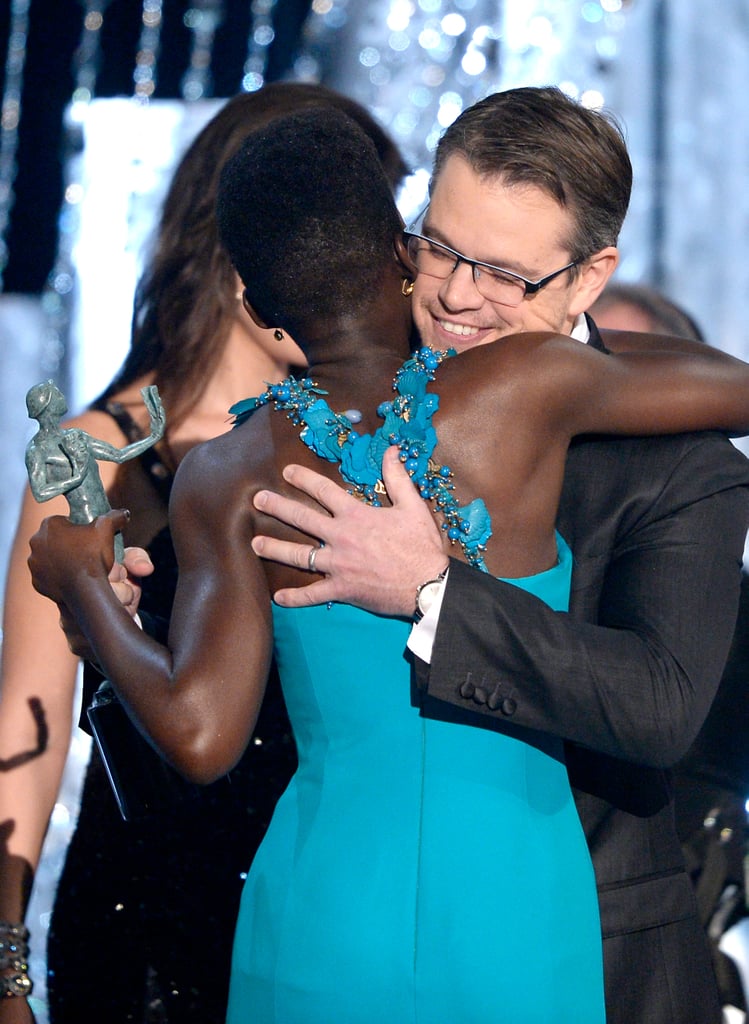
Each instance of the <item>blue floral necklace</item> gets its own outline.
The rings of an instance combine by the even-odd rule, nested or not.
[[[439,396],[426,391],[427,384],[434,379],[436,369],[444,359],[455,354],[453,348],[441,353],[425,347],[417,351],[398,371],[393,381],[394,399],[381,404],[376,411],[385,422],[371,435],[357,433],[348,415],[335,413],[321,396],[328,394],[309,378],[298,380],[289,378],[278,384],[269,385],[263,395],[238,402],[230,410],[238,427],[257,409],[267,404],[286,412],[292,423],[303,426],[299,437],[309,448],[326,461],[339,463],[339,471],[354,493],[371,505],[381,506],[379,495],[385,493],[382,477],[382,459],[386,448],[395,445],[400,449],[400,458],[425,500],[431,503],[442,518],[442,527],[451,542],[460,544],[470,565],[488,572],[483,556],[491,531],[489,513],[482,499],[475,499],[466,506],[460,506],[454,495],[453,473],[447,465],[438,466],[430,459],[438,440],[431,420],[439,405]]]

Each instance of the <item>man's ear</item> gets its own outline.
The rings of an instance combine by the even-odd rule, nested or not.
[[[270,329],[272,325],[268,324],[259,314],[248,300],[246,290],[243,288],[242,295],[242,304],[246,312],[257,326],[263,329]]]
[[[585,260],[577,276],[574,295],[570,307],[570,314],[575,317],[589,309],[599,296],[613,274],[619,262],[618,248],[609,246]]]

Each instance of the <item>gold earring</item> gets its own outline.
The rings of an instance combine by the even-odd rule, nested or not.
[[[409,277],[404,277],[402,281],[401,290],[403,296],[407,297],[411,295],[414,289],[414,283]]]
[[[274,331],[274,337],[276,341],[280,342],[284,339],[284,335],[281,329],[277,328]]]

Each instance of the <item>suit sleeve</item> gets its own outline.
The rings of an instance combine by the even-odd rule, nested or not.
[[[749,513],[746,460],[725,441],[707,440],[679,448],[680,458],[654,487],[642,509],[631,508],[612,518],[610,537],[589,539],[594,524],[574,522],[574,517],[596,516],[595,509],[572,499],[571,544],[575,557],[578,538],[584,555],[573,573],[572,614],[554,612],[530,594],[452,560],[430,665],[416,664],[416,684],[423,713],[430,714],[430,704],[451,705],[486,727],[491,719],[552,734],[607,755],[655,768],[670,766],[685,754],[704,720],[717,687],[732,635],[739,593],[741,556]],[[588,476],[583,486],[603,488]],[[615,484],[626,491],[626,480]]]

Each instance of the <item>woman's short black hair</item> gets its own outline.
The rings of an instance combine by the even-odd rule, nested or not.
[[[360,313],[380,281],[384,262],[393,257],[392,239],[402,226],[389,184],[370,138],[342,111],[320,107],[306,110],[275,121],[250,136],[224,169],[219,186],[217,212],[220,236],[246,288],[249,301],[269,326],[285,326],[295,335],[308,320]]]

